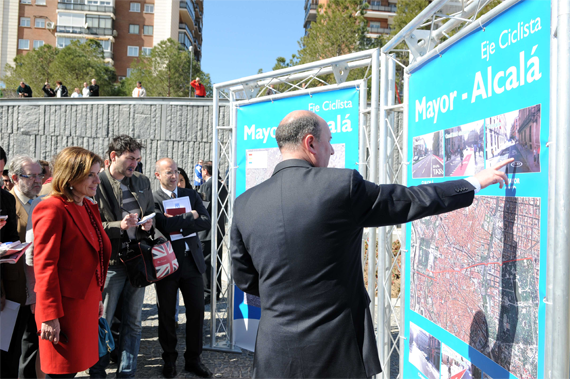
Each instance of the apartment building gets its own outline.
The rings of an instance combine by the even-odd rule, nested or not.
[[[392,31],[393,20],[396,14],[397,4],[397,0],[362,0],[363,3],[367,3],[368,7],[364,16],[367,24],[367,31],[366,36],[370,38],[375,38],[381,35],[389,35]],[[328,0],[305,0],[305,14],[304,21],[305,35],[308,34],[312,22],[316,21],[319,3],[325,6]],[[441,7],[440,12],[448,15],[461,12],[463,8],[462,4],[458,2],[451,2]],[[437,26],[441,26],[441,23],[436,23]],[[429,4],[434,0],[428,0]]]
[[[370,38],[374,38],[384,34],[390,34],[393,21],[396,11],[396,6],[397,0],[364,0],[363,2],[368,3],[368,7],[365,16],[368,30],[366,36]],[[305,0],[305,15],[304,22],[305,34],[308,34],[312,22],[316,21],[319,4],[324,4],[325,7],[328,0]]]
[[[2,61],[12,62],[15,55],[10,55],[11,44],[17,47],[16,54],[24,54],[47,43],[62,48],[76,40],[96,39],[102,44],[106,63],[115,68],[119,78],[129,76],[132,62],[141,55],[149,54],[152,48],[160,42],[169,38],[177,40],[187,49],[193,47],[194,60],[201,61],[202,42],[203,0],[2,0],[4,4],[0,39],[2,43]],[[12,13],[17,7],[17,36],[10,34],[8,25],[14,24]],[[7,8],[12,18],[6,16]]]

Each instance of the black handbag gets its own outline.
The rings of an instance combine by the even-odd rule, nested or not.
[[[125,266],[127,271],[127,275],[132,286],[139,288],[145,287],[162,279],[176,272],[178,268],[178,264],[170,242],[162,237],[155,239],[147,238],[134,242],[129,243],[128,248],[119,253],[119,257]]]

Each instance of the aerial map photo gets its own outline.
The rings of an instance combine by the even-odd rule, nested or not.
[[[540,235],[540,198],[476,196],[472,206],[454,212],[422,219],[412,223],[411,249],[411,277],[410,308],[467,343],[519,378],[536,378],[538,359],[538,327]]]

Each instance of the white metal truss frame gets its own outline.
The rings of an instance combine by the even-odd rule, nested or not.
[[[570,197],[570,165],[568,161],[568,143],[556,144],[555,140],[566,141],[570,139],[570,53],[570,2],[566,0],[551,0],[551,31],[550,140],[546,147],[555,147],[549,150],[549,191],[547,247],[547,281],[545,302],[546,306],[544,363],[544,378],[567,378],[570,371],[570,326],[568,322],[570,318],[570,237],[567,232],[570,219],[567,202]],[[455,43],[476,30],[483,29],[488,22],[522,0],[506,0],[477,19],[479,11],[487,4],[488,0],[462,0],[462,11],[449,16],[444,15],[439,11],[451,0],[435,0],[382,48],[381,59],[384,64],[389,58],[404,68],[403,143],[401,150],[404,164],[408,165],[407,159],[409,78],[412,72],[430,59],[442,54]],[[405,339],[405,295],[400,300],[400,327],[399,342],[400,360],[398,377],[403,377],[403,355]],[[405,41],[411,54],[408,66],[388,54],[402,51],[396,47]],[[385,129],[386,113],[396,108],[386,101],[380,100],[380,130]],[[402,243],[401,254],[401,294],[405,293],[406,252]],[[384,341],[384,345],[379,350],[386,363],[395,347]],[[382,70],[381,83],[389,82],[389,72]],[[402,185],[407,183],[407,169],[403,169]],[[405,238],[407,225],[402,225],[401,236]],[[434,29],[444,18],[449,18],[448,22]],[[457,33],[449,38],[448,31],[458,29]],[[387,183],[381,172],[379,183]],[[391,258],[392,254],[387,245],[386,255]],[[379,149],[386,143],[381,136]],[[391,375],[385,371],[382,376],[387,378]],[[430,31],[418,29],[429,26]],[[440,43],[442,36],[448,39]],[[382,95],[386,91],[381,84]]]
[[[213,103],[212,146],[213,178],[217,177],[221,165],[225,164],[230,168],[228,173],[223,179],[226,184],[229,179],[228,194],[228,209],[221,212],[227,216],[228,224],[222,243],[225,251],[229,254],[229,233],[236,193],[237,145],[237,111],[239,106],[295,96],[357,86],[360,90],[359,129],[359,172],[368,180],[376,182],[378,170],[378,118],[380,71],[380,49],[372,49],[346,55],[238,79],[214,85]],[[218,289],[212,286],[211,303],[212,314],[211,323],[212,334],[208,348],[223,351],[239,351],[234,342],[232,319],[234,307],[233,300],[233,281],[231,269],[231,259],[228,259],[227,270],[218,270],[219,260],[217,256],[212,255],[212,271],[228,283],[224,294],[228,300],[227,308],[218,313],[215,293]],[[377,289],[375,254],[368,254],[369,277],[368,288],[371,299],[375,299],[375,293]],[[229,123],[219,124],[220,97],[229,99]],[[213,186],[212,215],[217,215],[219,189],[218,184],[214,179]],[[365,73],[357,80],[346,82],[349,72],[361,68],[366,68]],[[274,95],[262,96],[270,86],[280,84],[281,92],[273,89]],[[376,232],[370,233],[369,246],[376,246]],[[332,74],[336,83],[327,83],[322,76]],[[367,102],[368,81],[371,81],[371,104]],[[212,233],[212,246],[218,246],[217,233]],[[217,217],[212,217],[212,231],[217,227]],[[307,88],[313,82],[318,82],[318,87]],[[227,139],[220,138],[221,133],[228,133]],[[371,303],[371,312],[375,312],[375,306]],[[211,283],[217,283],[214,278]]]

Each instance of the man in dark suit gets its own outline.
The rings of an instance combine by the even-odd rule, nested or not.
[[[168,378],[172,378],[177,375],[176,364],[178,353],[176,349],[177,341],[175,325],[175,313],[178,289],[182,291],[186,312],[186,337],[185,370],[193,373],[201,377],[211,377],[212,373],[207,367],[203,365],[200,358],[202,351],[204,312],[203,284],[202,275],[206,268],[200,242],[195,232],[210,229],[210,218],[199,196],[194,190],[177,187],[179,172],[176,164],[172,159],[164,158],[156,162],[155,176],[161,182],[161,188],[154,192],[154,198],[156,218],[156,228],[170,240],[180,268],[174,273],[156,283],[159,322],[158,335],[163,352],[162,356],[164,361],[163,375]],[[189,198],[191,209],[186,209],[186,213],[178,214],[173,216],[164,208],[163,201],[174,198],[180,198],[185,196]]]
[[[276,138],[284,160],[276,166],[271,178],[246,192],[236,199],[231,234],[231,250],[235,283],[245,292],[260,296],[262,309],[255,350],[253,377],[369,377],[381,371],[372,321],[369,310],[369,300],[364,284],[361,262],[361,245],[363,228],[397,224],[471,205],[476,190],[493,183],[506,181],[506,175],[491,168],[480,173],[474,178],[408,188],[397,185],[378,185],[364,180],[356,170],[326,168],[334,151],[330,142],[331,134],[326,122],[310,111],[295,111],[285,117],[276,130]]]
[[[222,240],[225,233],[225,217],[226,213],[221,210],[227,209],[226,202],[228,193],[226,188],[218,178],[218,183],[217,234],[217,278],[216,299],[219,301],[222,288],[220,271],[223,257],[223,247]],[[211,257],[214,251],[212,247],[212,229],[198,233],[202,245],[206,266],[206,270],[203,276],[205,289],[208,294],[205,299],[205,303],[210,303],[210,296],[212,288],[212,272]],[[206,209],[209,215],[212,215],[212,175],[213,169],[211,161],[206,161],[202,167],[202,177],[205,181],[199,190],[203,200],[207,203]]]

